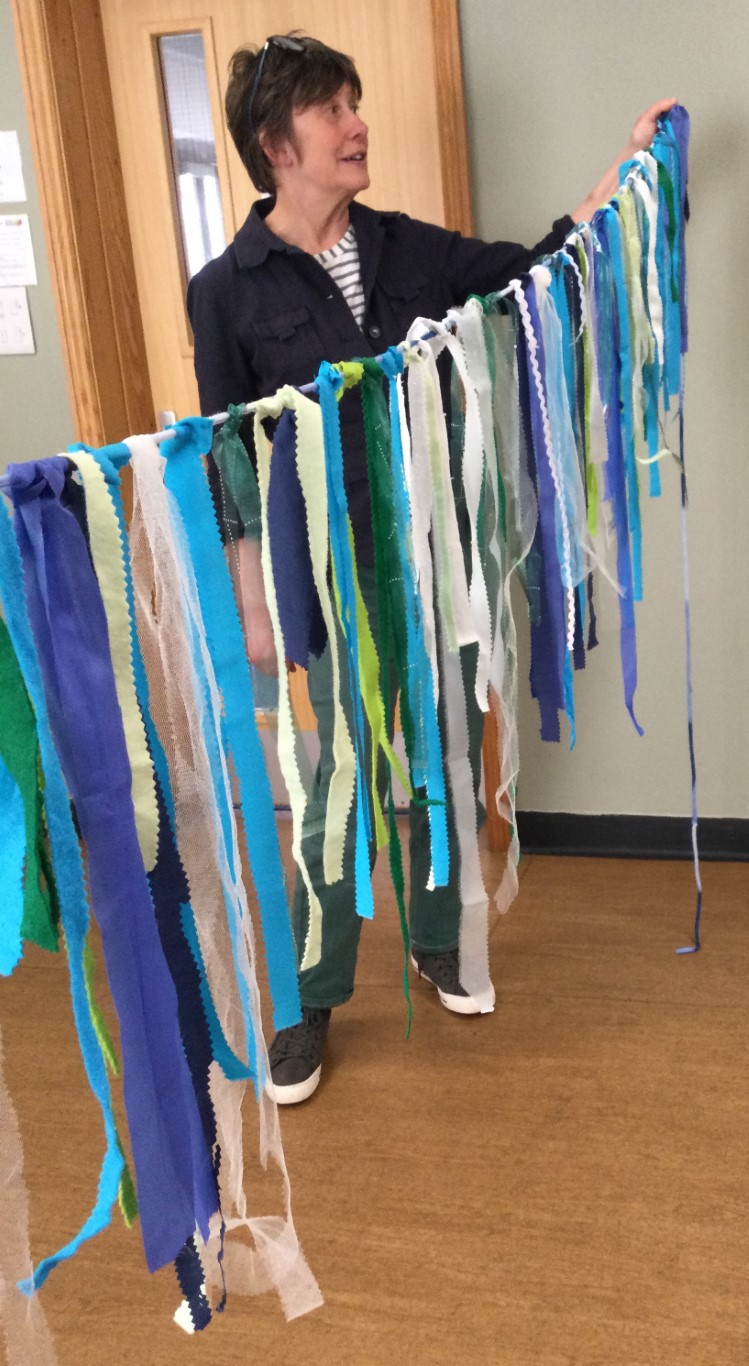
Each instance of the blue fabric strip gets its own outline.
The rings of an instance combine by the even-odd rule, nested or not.
[[[205,1275],[194,1238],[191,1238],[180,1253],[175,1263],[175,1268],[179,1285],[188,1305],[193,1326],[196,1331],[204,1330],[211,1321],[211,1309],[204,1290]]]
[[[185,901],[180,908],[180,917],[184,935],[188,943],[199,973],[201,997],[210,1035],[213,1056],[219,1064],[228,1080],[257,1080],[257,1069],[246,1064],[233,1052],[226,1039],[220,1023],[213,998],[210,992],[191,905]]]
[[[636,633],[626,485],[619,398],[620,380],[615,289],[608,248],[607,219],[605,213],[597,213],[592,222],[599,241],[594,279],[596,305],[595,314],[599,345],[601,397],[604,405],[607,446],[607,458],[604,468],[606,497],[610,500],[617,541],[617,578],[622,591],[619,597],[620,631],[620,649],[625,703],[638,734],[643,733],[634,713],[634,697],[637,685]]]
[[[567,712],[568,702],[565,687],[566,623],[562,575],[557,546],[557,506],[556,493],[547,455],[542,412],[531,365],[527,341],[524,336],[524,367],[524,390],[530,416],[539,512],[537,535],[542,558],[541,591],[541,618],[537,624],[530,623],[533,646],[531,684],[533,695],[537,697],[541,711],[541,735],[544,740],[558,742],[560,738],[559,711]],[[545,369],[542,330],[537,308],[533,278],[526,274],[521,282],[537,344],[537,361],[543,376]]]
[[[215,1156],[216,1122],[208,1087],[208,1068],[212,1054],[213,1037],[209,1007],[215,1012],[206,981],[202,960],[196,961],[189,938],[183,927],[183,936],[189,947],[188,959],[176,935],[188,894],[187,883],[176,845],[174,808],[166,757],[151,716],[148,685],[135,622],[135,606],[119,470],[130,461],[130,449],[125,443],[97,449],[81,444],[69,447],[70,451],[86,450],[95,457],[104,475],[118,520],[125,573],[126,591],[131,627],[131,648],[137,695],[156,775],[160,815],[160,847],[156,866],[149,880],[157,911],[165,904],[169,906],[169,914],[159,916],[159,927],[163,945],[180,1000],[180,1025],[198,1101],[206,1142]],[[203,1012],[194,1008],[197,994],[203,1002]],[[209,1031],[210,1047],[206,1048],[205,1029]],[[165,832],[165,818],[169,824],[168,841]],[[174,934],[173,945],[164,935]],[[191,908],[188,901],[185,907],[191,919]],[[196,969],[197,981],[191,974]]]
[[[81,854],[72,818],[66,786],[51,733],[43,685],[26,607],[21,559],[6,506],[0,498],[0,597],[7,625],[36,715],[45,788],[45,805],[66,947],[74,1018],[87,1079],[100,1108],[104,1124],[106,1147],[94,1208],[78,1233],[62,1249],[41,1261],[30,1278],[19,1286],[29,1296],[44,1283],[54,1266],[74,1255],[80,1246],[108,1226],[124,1164],[118,1143],[105,1060],[91,1018],[83,966],[84,947],[89,925],[89,916]]]
[[[72,514],[60,504],[68,461],[59,459],[10,467],[11,495],[16,511],[16,533],[24,563],[28,601],[43,675],[50,718],[88,852],[88,869],[94,909],[101,928],[110,985],[119,1020],[122,1045],[124,1093],[135,1166],[144,1245],[150,1270],[172,1261],[198,1224],[206,1239],[211,1216],[216,1210],[215,1182],[177,1021],[177,997],[159,940],[151,896],[138,844],[130,786],[130,768],[112,670],[106,618],[85,541]]]
[[[296,425],[294,412],[285,408],[279,417],[273,438],[268,495],[268,527],[273,577],[286,657],[306,669],[309,663],[309,654],[320,657],[327,640],[327,632],[314,579],[307,527],[307,513],[296,464]]]

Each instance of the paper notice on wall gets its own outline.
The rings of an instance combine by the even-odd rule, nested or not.
[[[29,355],[35,353],[35,344],[29,311],[27,291],[24,287],[0,287],[0,355]]]
[[[28,214],[2,214],[0,218],[0,287],[37,285],[37,277]]]
[[[27,198],[23,175],[20,146],[17,132],[13,130],[0,130],[0,203],[16,203],[25,202]]]

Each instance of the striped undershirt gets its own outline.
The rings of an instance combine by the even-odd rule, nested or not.
[[[358,325],[361,326],[365,312],[365,302],[358,249],[353,225],[350,225],[344,236],[332,247],[320,253],[315,254],[315,258],[325,269],[342,292]]]

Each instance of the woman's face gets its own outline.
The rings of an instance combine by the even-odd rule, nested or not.
[[[285,147],[282,169],[282,182],[286,185],[304,186],[313,191],[352,198],[370,184],[367,163],[368,127],[359,116],[356,98],[349,84],[344,84],[335,95],[302,111],[295,111],[292,120],[293,139]]]

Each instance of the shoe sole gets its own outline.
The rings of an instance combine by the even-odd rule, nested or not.
[[[426,981],[436,989],[442,1005],[451,1012],[465,1016],[478,1015],[483,1013],[480,1007],[474,998],[470,996],[458,996],[444,991],[428,976],[427,972],[420,968],[412,954],[410,960],[412,966],[417,973],[420,979]]]
[[[285,1085],[276,1085],[270,1078],[266,1085],[267,1092],[275,1101],[277,1105],[292,1105],[300,1103],[309,1098],[316,1090],[320,1081],[322,1066],[321,1064],[310,1076],[303,1081],[298,1083]]]

